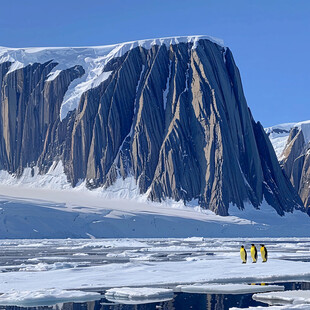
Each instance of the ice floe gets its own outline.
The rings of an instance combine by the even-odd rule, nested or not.
[[[13,289],[1,295],[0,296],[0,305],[19,306],[27,307],[40,306],[45,306],[52,305],[56,303],[73,302],[84,302],[92,300],[98,300],[102,297],[100,293],[92,292],[88,292],[73,290],[70,291],[58,289],[43,289],[34,291],[26,290],[21,291]]]
[[[105,298],[110,301],[118,302],[119,303],[130,304],[149,303],[169,300],[173,298],[174,294],[172,289],[159,288],[149,287],[141,287],[137,288],[133,287],[122,287],[120,288],[114,288],[107,290],[105,294]]]
[[[191,293],[206,294],[241,294],[258,293],[263,292],[280,291],[284,291],[284,286],[278,285],[260,285],[238,284],[199,284],[195,285],[184,285],[186,286],[181,285],[177,286],[175,290],[177,292]]]
[[[263,307],[261,306],[255,307],[243,308],[243,310],[280,310],[309,310],[309,304],[301,304],[299,305],[294,305],[276,306]],[[228,310],[240,310],[240,308],[233,307]]]
[[[211,256],[210,259],[207,255],[204,260],[188,261],[184,260],[176,261],[155,261],[151,262],[143,261],[124,261],[124,263],[113,263],[67,269],[48,270],[43,272],[29,271],[20,272],[16,271],[0,273],[0,291],[7,292],[13,288],[21,290],[26,289],[37,290],[43,287],[47,288],[56,287],[63,289],[74,289],[98,287],[101,288],[106,288],[122,286],[137,286],[190,284],[199,282],[204,283],[243,283],[284,281],[293,280],[306,279],[310,277],[310,263],[302,262],[275,260],[271,259],[265,264],[260,263],[254,264],[241,264],[238,251],[237,253],[231,253],[231,257]]]
[[[267,303],[271,305],[280,305],[291,304],[291,305],[298,304],[308,304],[308,309],[310,309],[310,290],[296,290],[292,291],[276,292],[262,293],[253,295],[253,299],[259,301]]]
[[[35,240],[0,240],[0,251],[6,255],[0,257],[0,293],[8,293],[13,289],[20,291],[35,291],[54,288],[63,289],[83,289],[97,291],[120,287],[166,287],[173,288],[181,284],[182,291],[188,290],[207,292],[231,292],[239,293],[248,291],[252,293],[280,289],[282,286],[271,287],[268,283],[295,281],[306,281],[310,279],[310,264],[309,260],[310,238],[267,238],[249,239],[237,238],[211,239],[198,237],[187,239],[103,239],[87,240],[83,239]],[[259,244],[264,243],[269,251],[269,261],[263,265],[259,256],[258,263],[241,264],[239,251],[241,243],[248,249],[251,243]],[[266,286],[256,285],[247,285],[253,283],[266,283]],[[89,255],[75,255],[80,253]]]
[[[34,272],[53,270],[64,269],[68,269],[77,267],[77,264],[75,263],[61,262],[56,262],[52,264],[43,263],[39,263],[34,265],[22,265],[19,269],[19,271],[36,271]]]

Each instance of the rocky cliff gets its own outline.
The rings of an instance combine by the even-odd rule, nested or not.
[[[279,154],[279,161],[289,179],[296,190],[299,194],[305,206],[308,213],[310,214],[310,186],[309,188],[310,180],[310,131],[310,122],[306,120],[306,122],[287,124],[290,128],[286,128],[286,134],[282,138],[284,147]],[[274,126],[272,130],[267,131],[269,134],[276,133],[271,139],[272,143],[278,134],[276,131],[278,126]]]
[[[211,38],[197,38],[147,41],[113,47],[69,49],[0,49],[0,86],[1,90],[0,109],[0,168],[18,176],[22,174],[25,167],[38,167],[42,174],[46,173],[54,161],[62,161],[65,173],[72,186],[85,179],[89,188],[108,187],[119,178],[134,177],[142,195],[146,193],[151,200],[160,201],[170,198],[186,202],[197,200],[200,205],[222,215],[227,215],[230,203],[242,209],[247,201],[257,208],[264,199],[281,215],[301,206],[301,201],[281,169],[271,144],[260,123],[255,122],[248,108],[243,92],[239,73],[230,50]],[[28,57],[30,63],[21,63]],[[65,55],[64,61],[59,55]]]

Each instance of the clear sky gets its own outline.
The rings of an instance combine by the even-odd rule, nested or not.
[[[71,46],[102,45],[133,40],[168,36],[204,34],[222,38],[226,45],[230,47],[241,72],[246,97],[255,119],[261,121],[264,126],[270,126],[278,123],[299,121],[310,119],[310,52],[310,0],[143,0],[74,0],[54,0],[50,1],[40,0],[1,0],[0,5],[1,14],[0,25],[0,45],[12,47],[47,46]]]

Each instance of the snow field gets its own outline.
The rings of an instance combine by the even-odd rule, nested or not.
[[[191,237],[195,236],[212,237],[262,237],[267,236],[271,237],[292,236],[305,237],[309,236],[308,229],[310,219],[306,214],[296,210],[292,213],[287,213],[284,217],[280,217],[272,207],[263,202],[258,211],[248,204],[242,212],[232,205],[229,209],[230,216],[225,217],[217,216],[211,211],[202,209],[196,205],[184,205],[183,201],[177,202],[168,200],[160,204],[148,201],[146,195],[140,195],[135,180],[131,177],[124,180],[118,179],[115,184],[107,189],[98,188],[92,191],[88,190],[83,182],[74,189],[70,186],[63,171],[62,162],[55,163],[46,175],[39,175],[37,168],[32,178],[30,169],[26,168],[21,178],[17,179],[4,171],[0,171],[0,217],[0,237],[5,238],[78,238],[151,237]],[[285,229],[290,225],[290,230]]]

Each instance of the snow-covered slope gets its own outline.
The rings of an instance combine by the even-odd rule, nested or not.
[[[215,214],[209,210],[204,210],[195,204],[186,206],[181,202],[166,201],[165,203],[156,203],[148,201],[145,196],[134,196],[135,188],[130,189],[130,183],[122,187],[114,187],[115,191],[103,192],[99,190],[91,192],[81,187],[63,190],[31,188],[22,185],[8,186],[0,185],[0,238],[114,238],[137,237],[141,238],[150,237],[189,237],[193,236],[216,237],[261,237],[270,236],[277,237],[300,236],[304,237],[309,236],[308,228],[310,221],[309,217],[300,211],[296,210],[281,217],[264,201],[259,209],[254,209],[251,204],[245,204],[245,210],[240,210],[235,206],[230,207],[230,216],[223,217]],[[118,194],[119,198],[110,199]]]
[[[86,186],[85,181],[73,188],[67,180],[61,161],[54,163],[46,174],[40,175],[37,169],[26,168],[22,176],[17,178],[4,171],[0,171],[0,237],[5,238],[48,238],[131,237],[184,237],[197,236],[214,237],[303,236],[308,236],[308,226],[310,222],[310,218],[300,211],[296,210],[292,213],[288,213],[283,217],[279,217],[275,210],[264,201],[257,210],[248,202],[243,210],[239,210],[236,206],[230,205],[230,216],[224,217],[217,215],[209,210],[202,209],[196,200],[191,201],[185,206],[182,201],[177,202],[169,199],[160,203],[152,202],[147,199],[147,194],[141,195],[136,182],[133,177],[124,180],[120,178],[111,186],[105,189],[99,188],[90,191]],[[287,230],[287,225],[293,228]]]
[[[95,87],[108,78],[111,72],[102,72],[105,65],[113,58],[120,57],[130,50],[139,46],[148,49],[155,45],[163,45],[170,46],[170,44],[187,43],[193,43],[193,48],[195,48],[199,40],[206,39],[224,47],[223,40],[203,35],[197,35],[195,36],[185,36],[161,38],[155,39],[141,40],[110,45],[87,47],[52,47],[14,48],[0,47],[0,64],[6,62],[13,62],[8,73],[34,63],[44,63],[52,60],[58,64],[51,72],[47,81],[51,81],[55,79],[61,71],[80,64],[85,70],[85,74],[80,78],[71,83],[64,97],[60,112],[60,118],[64,119],[68,112],[76,108],[83,93],[88,90]]]
[[[306,120],[308,121],[304,121],[295,123],[286,123],[277,125],[270,127],[265,128],[265,130],[273,146],[277,156],[279,160],[283,160],[282,154],[284,150],[287,143],[289,137],[290,131],[292,128],[296,127],[302,130],[305,140],[307,144],[310,140],[310,120]]]

